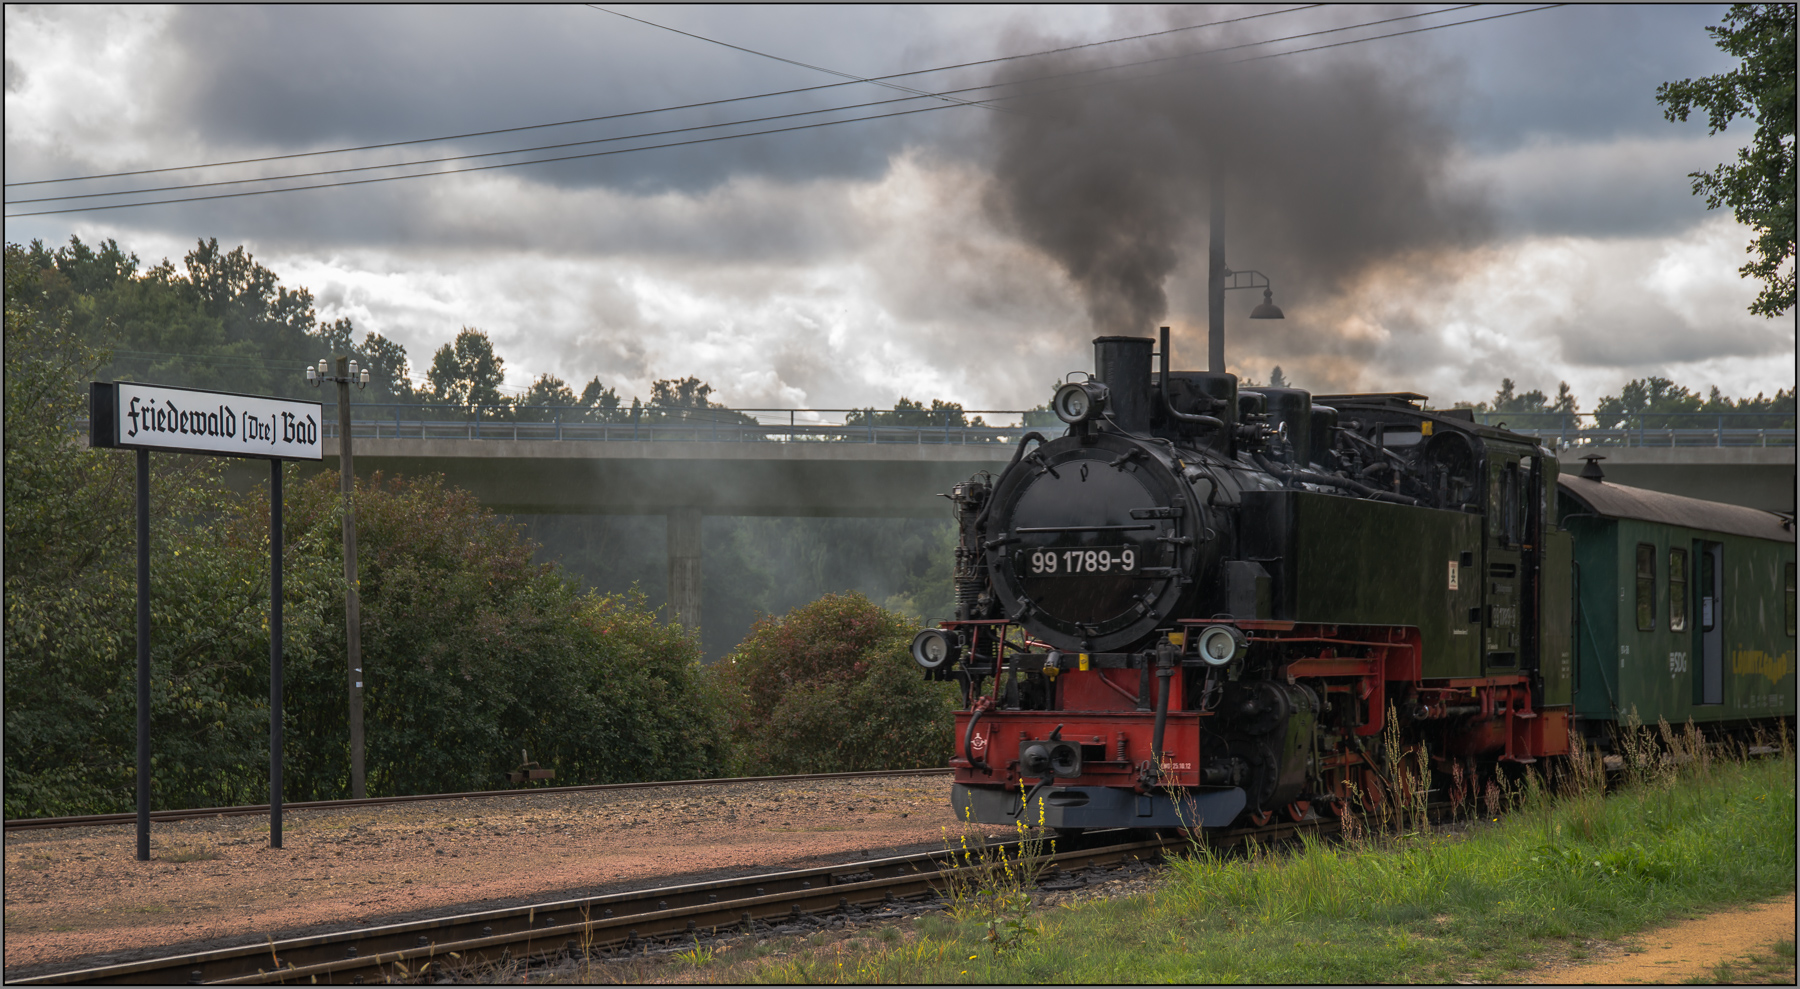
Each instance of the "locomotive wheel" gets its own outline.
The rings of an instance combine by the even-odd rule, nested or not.
[[[1311,814],[1311,805],[1309,801],[1297,801],[1286,807],[1286,812],[1291,821],[1300,822],[1306,820]]]
[[[1274,813],[1271,811],[1258,811],[1247,813],[1247,819],[1254,825],[1259,827],[1267,825],[1273,819]]]

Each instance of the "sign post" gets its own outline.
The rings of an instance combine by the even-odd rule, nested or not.
[[[92,382],[90,390],[90,447],[136,450],[137,600],[137,860],[150,859],[150,589],[149,458],[152,451],[267,459],[271,461],[270,742],[271,847],[282,847],[281,813],[282,689],[282,465],[284,460],[322,460],[320,429],[323,408],[319,403],[124,382]]]

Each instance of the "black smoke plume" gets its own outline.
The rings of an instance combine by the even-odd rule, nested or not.
[[[1323,19],[1372,18],[1365,7],[1355,12],[1326,11],[1256,21],[1254,29],[1192,31],[1126,52],[1116,46],[1008,65],[995,81],[1009,84],[1008,113],[993,113],[994,183],[985,205],[993,217],[1055,260],[1081,290],[1096,331],[1143,334],[1169,314],[1168,279],[1179,270],[1196,275],[1199,284],[1180,287],[1194,323],[1204,323],[1208,183],[1214,168],[1223,171],[1227,264],[1268,272],[1283,303],[1325,302],[1375,266],[1398,259],[1429,265],[1435,249],[1461,247],[1484,237],[1489,225],[1480,195],[1446,181],[1455,146],[1446,120],[1459,88],[1455,71],[1421,61],[1420,49],[1399,39],[1231,65],[1267,47],[1211,56],[1190,53],[1328,26]],[[1222,19],[1232,14],[1191,7],[1148,15],[1165,21],[1144,30]],[[1136,67],[1108,68],[1144,59],[1165,59]],[[1056,40],[1036,38],[1024,43],[1051,48]]]

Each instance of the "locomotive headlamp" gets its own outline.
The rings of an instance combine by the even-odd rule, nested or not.
[[[1071,382],[1060,387],[1053,398],[1051,405],[1058,418],[1067,423],[1074,424],[1101,417],[1109,394],[1107,388],[1103,383],[1091,381]]]
[[[1203,661],[1212,667],[1223,667],[1242,655],[1247,648],[1247,640],[1239,630],[1230,626],[1211,626],[1201,632],[1197,641],[1198,651]]]
[[[913,641],[911,651],[916,663],[927,670],[935,670],[954,662],[960,652],[960,643],[952,633],[942,629],[928,629],[919,633]]]

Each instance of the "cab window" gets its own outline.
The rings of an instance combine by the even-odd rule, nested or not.
[[[1520,542],[1521,521],[1520,504],[1521,497],[1520,472],[1516,463],[1508,463],[1502,468],[1500,500],[1501,524],[1501,541],[1504,546],[1517,547]]]

